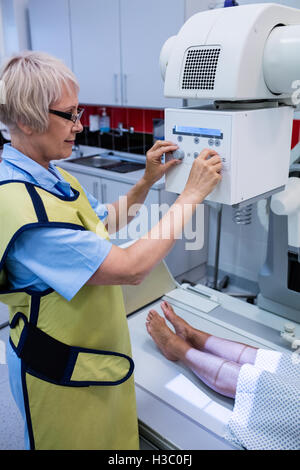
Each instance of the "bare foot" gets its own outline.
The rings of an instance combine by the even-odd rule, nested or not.
[[[205,346],[205,344],[210,335],[200,330],[195,329],[179,316],[175,314],[174,310],[168,302],[164,301],[161,303],[161,307],[166,318],[166,319],[170,321],[174,327],[176,334],[189,344],[195,349],[202,350]]]
[[[161,307],[166,318],[173,325],[177,335],[179,336],[186,341],[188,341],[190,336],[191,326],[181,318],[175,314],[174,310],[168,302],[164,301],[161,303]]]
[[[158,347],[166,358],[172,361],[176,361],[182,359],[185,355],[187,351],[190,347],[184,340],[172,332],[168,326],[163,318],[154,310],[150,310],[147,317],[146,326],[148,332]]]

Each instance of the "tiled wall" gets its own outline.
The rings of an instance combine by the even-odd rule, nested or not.
[[[115,107],[105,107],[107,115],[110,116],[110,122],[111,132],[102,134],[97,131],[92,133],[89,129],[89,119],[90,115],[101,115],[102,110],[102,106],[93,106],[81,104],[85,111],[82,117],[82,122],[84,129],[82,133],[77,135],[76,143],[79,144],[94,146],[144,155],[149,148],[153,145],[153,120],[164,119],[164,111],[160,110],[133,108]],[[120,136],[117,130],[119,122],[123,124],[123,128],[127,129],[131,128],[135,129],[133,133],[125,132]]]
[[[296,144],[300,141],[300,120],[294,120],[293,123],[292,139],[291,148],[294,148]]]

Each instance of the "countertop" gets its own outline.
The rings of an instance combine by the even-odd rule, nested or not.
[[[71,156],[63,160],[52,160],[54,164],[68,171],[80,172],[84,174],[98,177],[102,177],[116,181],[132,184],[134,185],[144,175],[144,170],[139,170],[127,173],[118,173],[103,169],[90,167],[69,161],[77,156],[74,151]],[[80,150],[81,154],[80,157],[86,157],[106,153],[112,151],[107,149],[82,145],[80,145]],[[118,155],[129,161],[134,161],[140,163],[145,163],[146,159],[145,156],[118,151],[113,151]],[[153,185],[151,189],[159,190],[165,188],[165,181],[163,177]]]

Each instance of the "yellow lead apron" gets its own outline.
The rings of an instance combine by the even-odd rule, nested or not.
[[[138,438],[136,405],[133,376],[133,365],[128,328],[121,290],[120,286],[102,286],[84,285],[70,302],[51,289],[41,292],[26,290],[10,290],[5,273],[5,258],[10,247],[21,232],[34,227],[58,227],[92,231],[102,238],[108,239],[107,231],[94,212],[84,192],[76,179],[61,169],[62,176],[72,185],[74,197],[57,196],[35,185],[18,181],[8,181],[0,183],[0,217],[1,222],[0,245],[0,301],[9,305],[11,330],[10,343],[21,360],[22,383],[28,431],[31,449],[138,449]]]

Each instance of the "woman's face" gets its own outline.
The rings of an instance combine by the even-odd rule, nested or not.
[[[44,162],[46,161],[62,159],[69,157],[72,152],[72,147],[75,142],[76,134],[82,132],[83,126],[78,119],[75,124],[72,121],[56,115],[49,113],[49,126],[46,132],[42,134],[33,134],[31,137],[35,148],[39,153]],[[78,99],[77,92],[73,86],[69,91],[64,85],[63,90],[62,97],[58,102],[54,103],[50,106],[50,109],[63,112],[76,114],[78,111]]]

